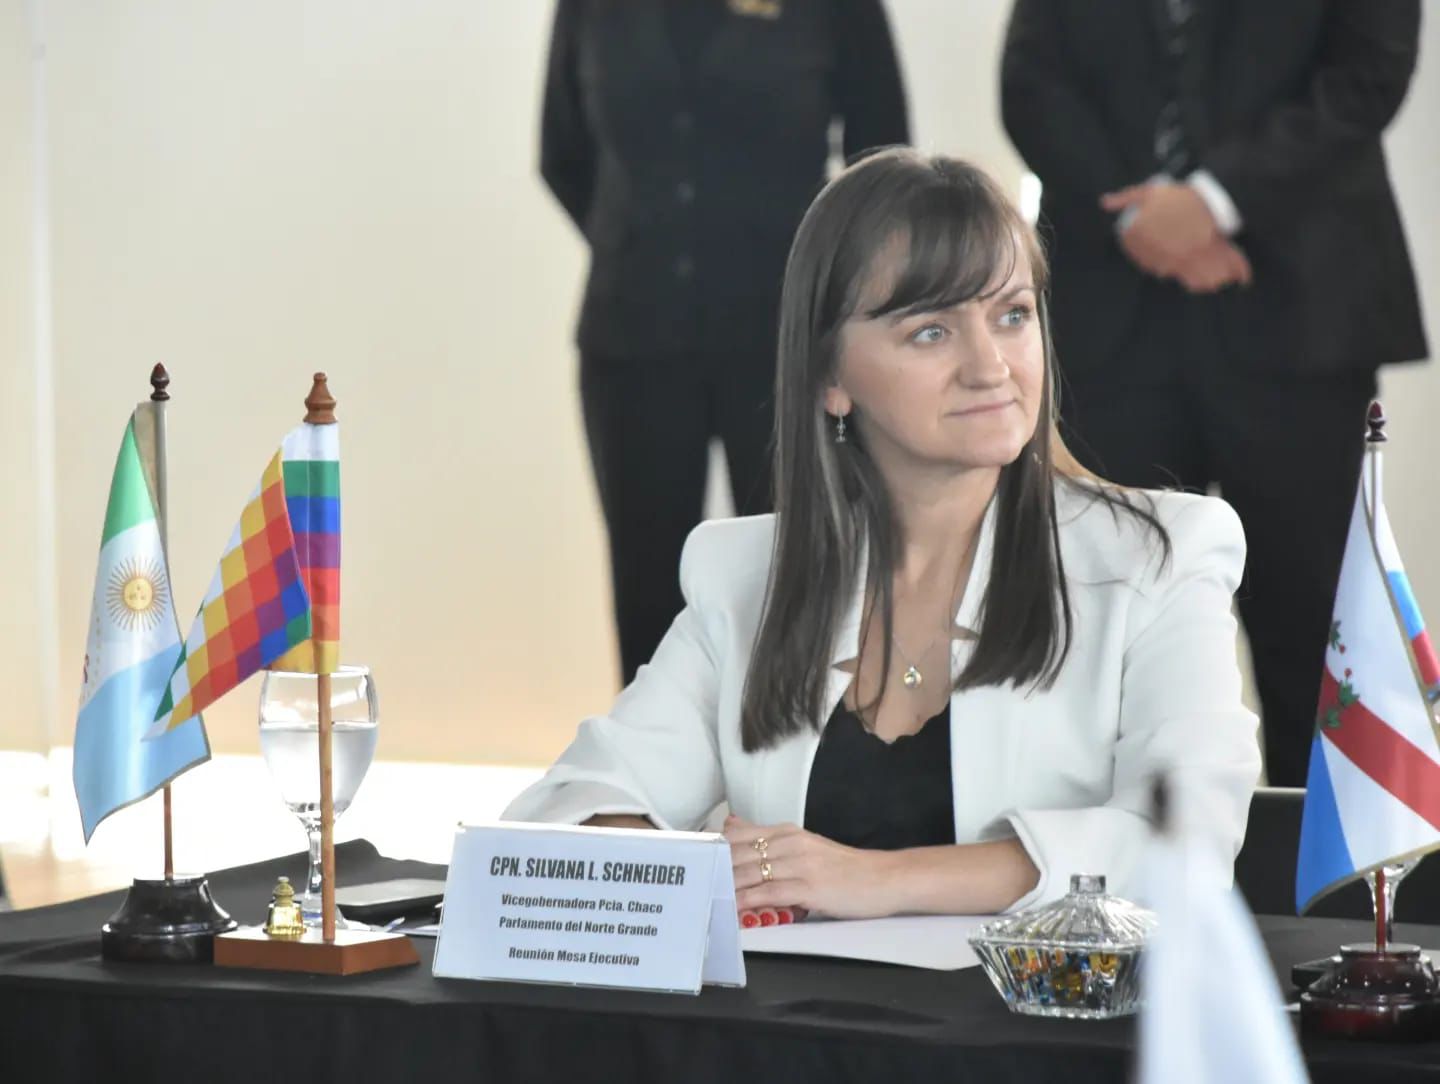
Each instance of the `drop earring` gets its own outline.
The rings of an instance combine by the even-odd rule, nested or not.
[[[836,421],[834,443],[841,444],[847,443],[846,430],[846,423],[844,415],[836,415]]]

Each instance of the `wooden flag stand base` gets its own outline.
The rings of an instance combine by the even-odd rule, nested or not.
[[[418,956],[408,937],[402,934],[365,931],[337,930],[332,941],[326,941],[320,929],[308,929],[303,937],[296,939],[273,938],[257,927],[246,927],[216,937],[214,943],[215,966],[338,975],[348,975],[417,964]]]
[[[1342,945],[1338,961],[1300,995],[1301,1034],[1316,1037],[1404,1042],[1428,1042],[1440,1036],[1440,983],[1431,964],[1418,946],[1390,942],[1390,914],[1394,885],[1387,894],[1387,870],[1376,869],[1372,889],[1377,930],[1374,944]],[[1390,876],[1398,881],[1409,869],[1392,869]]]
[[[332,678],[319,667],[320,653],[318,642],[315,649],[321,829],[321,854],[322,928],[308,928],[300,938],[271,937],[263,928],[248,927],[214,937],[214,962],[216,966],[337,975],[348,975],[417,964],[419,958],[407,935],[393,933],[336,929],[333,778],[332,773]],[[334,425],[334,403],[324,373],[316,373],[306,404],[306,425]]]

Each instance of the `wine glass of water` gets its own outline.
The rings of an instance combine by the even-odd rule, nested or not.
[[[304,893],[298,897],[308,927],[322,925],[320,781],[319,777],[317,677],[314,673],[266,672],[260,699],[259,735],[261,751],[286,805],[302,821],[309,838],[309,872]],[[373,677],[367,667],[345,665],[331,675],[332,747],[332,784],[334,813],[336,820],[348,808],[372,762],[378,738],[379,706]],[[337,913],[337,928],[350,925]]]

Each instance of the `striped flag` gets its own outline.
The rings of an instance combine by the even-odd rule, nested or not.
[[[263,668],[332,672],[338,668],[340,540],[339,437],[337,424],[305,424],[288,434],[244,508],[217,567],[148,733],[151,738],[181,724]]]
[[[126,428],[114,470],[101,540],[74,743],[73,779],[86,842],[106,816],[151,794],[186,769],[209,758],[210,752],[202,720],[195,711],[158,741],[143,741],[181,647],[157,511],[156,461],[157,403],[140,403]]]
[[[281,452],[287,513],[293,533],[302,584],[309,600],[312,623],[311,636],[268,665],[273,669],[312,673],[334,673],[339,667],[340,494],[338,424],[303,424],[286,436]]]
[[[1303,912],[1314,900],[1364,874],[1440,847],[1440,753],[1430,704],[1422,691],[1440,682],[1440,670],[1395,543],[1381,497],[1380,454],[1374,444],[1369,448],[1349,528],[1319,699],[1317,724],[1311,752],[1296,877],[1297,911]]]

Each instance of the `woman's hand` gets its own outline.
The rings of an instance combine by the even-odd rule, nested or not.
[[[739,910],[788,907],[834,918],[866,918],[886,916],[895,912],[885,871],[891,856],[890,852],[863,850],[845,846],[790,824],[762,827],[731,815],[725,822],[724,834],[730,845]],[[762,873],[762,861],[769,863],[771,876],[767,882]]]

